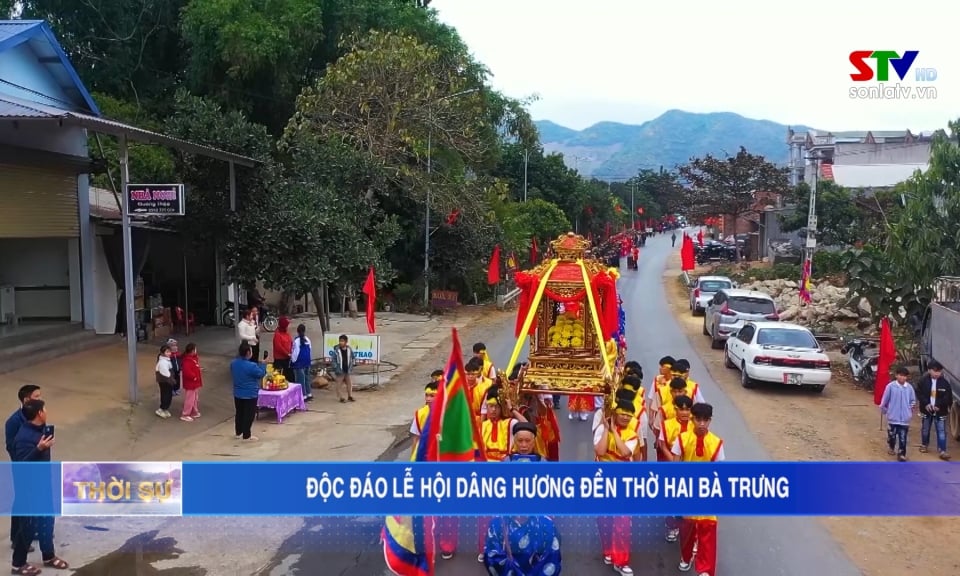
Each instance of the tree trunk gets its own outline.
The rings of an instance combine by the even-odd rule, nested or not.
[[[314,288],[310,293],[317,311],[318,317],[322,331],[325,333],[329,331],[328,315],[327,312],[324,299],[319,288]]]
[[[291,292],[284,290],[281,294],[281,298],[278,306],[280,314],[288,316],[291,315],[291,311],[294,298],[293,294]]]

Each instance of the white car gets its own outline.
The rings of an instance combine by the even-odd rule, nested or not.
[[[746,388],[752,388],[756,382],[772,383],[809,388],[821,393],[832,378],[831,362],[812,332],[805,327],[793,323],[761,321],[748,322],[734,335],[727,339],[724,352],[726,368],[741,370],[741,385]]]
[[[708,304],[719,290],[724,289],[736,288],[737,286],[731,279],[725,276],[701,276],[692,282],[689,300],[689,308],[694,316],[704,313]]]

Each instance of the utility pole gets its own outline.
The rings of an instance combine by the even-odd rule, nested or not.
[[[525,149],[523,154],[524,158],[523,196],[523,201],[526,202],[527,200],[528,184],[528,170],[529,154],[529,150]]]
[[[808,209],[808,216],[806,240],[803,265],[801,271],[806,270],[809,264],[812,273],[812,261],[817,242],[816,238],[817,230],[816,201],[817,191],[818,190],[821,156],[818,150],[816,156],[806,158],[814,162],[814,169],[813,180],[811,188]],[[800,305],[804,304],[802,297]]]
[[[473,88],[443,97],[438,99],[431,104],[429,108],[427,154],[427,182],[425,216],[425,230],[424,267],[424,289],[423,300],[424,308],[429,311],[430,307],[430,295],[429,280],[430,260],[429,256],[430,252],[430,238],[432,234],[430,223],[432,187],[432,141],[433,119],[433,106],[439,103],[473,93],[478,92],[480,88]]]

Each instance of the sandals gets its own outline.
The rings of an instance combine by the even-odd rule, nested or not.
[[[41,574],[42,570],[30,564],[25,564],[20,567],[13,567],[11,570],[11,574],[15,575],[28,576],[35,576]]]
[[[69,569],[69,564],[57,556],[49,560],[45,560],[43,563],[45,567],[47,567],[59,570],[64,570]]]
[[[926,446],[922,446],[919,448],[919,452],[922,453],[928,453],[928,449]]]

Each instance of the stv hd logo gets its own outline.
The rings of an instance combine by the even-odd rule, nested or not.
[[[911,50],[905,51],[901,54],[891,50],[861,50],[850,52],[849,61],[858,72],[849,74],[853,82],[866,82],[875,80],[879,82],[886,82],[890,80],[890,71],[891,67],[900,80],[905,80],[913,65],[920,51]],[[937,80],[937,72],[935,68],[914,68],[914,80],[920,82],[930,82]],[[876,64],[872,67],[868,60],[874,60]]]

